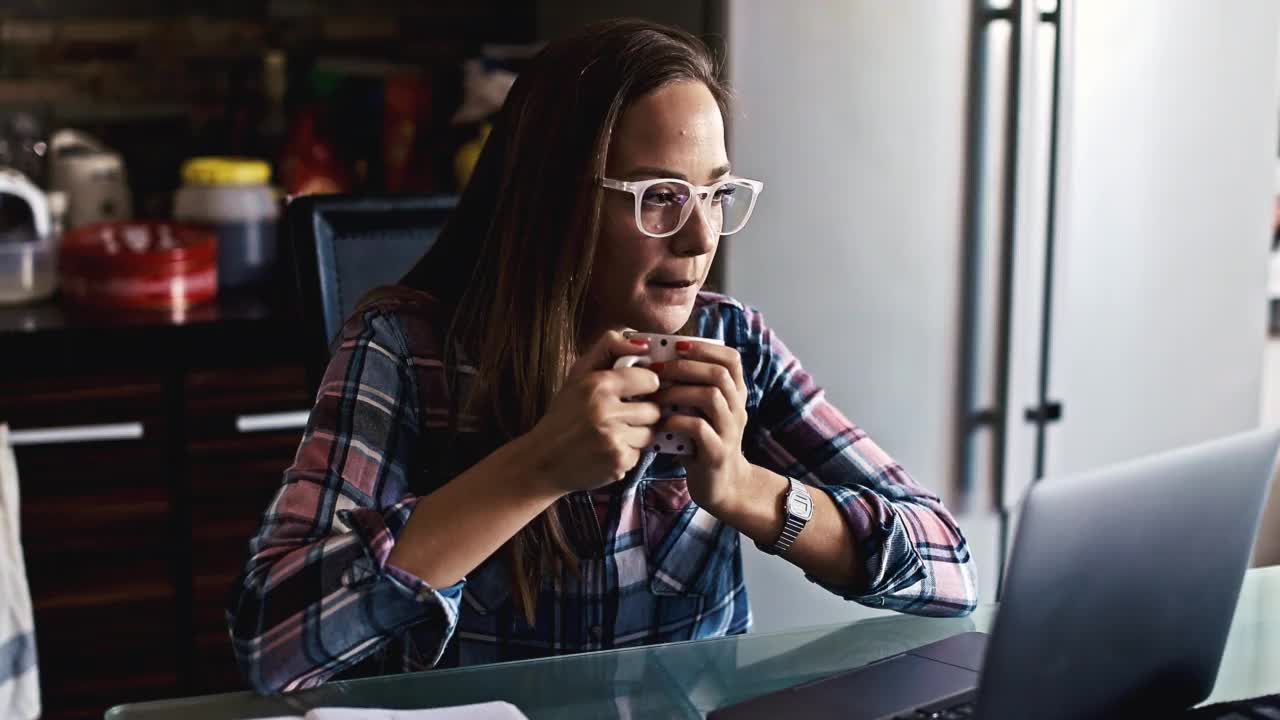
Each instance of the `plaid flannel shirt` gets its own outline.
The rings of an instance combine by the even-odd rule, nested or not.
[[[377,301],[349,318],[321,386],[293,465],[263,517],[241,579],[233,589],[227,615],[235,654],[250,685],[265,693],[313,686],[360,666],[376,672],[408,671],[744,633],[751,624],[740,551],[740,534],[691,502],[682,467],[673,456],[646,454],[622,482],[567,497],[574,535],[595,539],[580,544],[580,575],[566,569],[543,582],[532,627],[515,606],[505,553],[497,553],[452,587],[435,587],[386,561],[417,500],[496,448],[463,418],[459,436],[446,441],[449,406],[441,348],[445,309],[429,295]],[[867,605],[926,615],[965,615],[976,605],[976,576],[965,539],[937,496],[922,487],[834,407],[756,311],[724,295],[702,292],[694,312],[695,334],[719,339],[741,351],[748,392],[743,451],[749,461],[804,482],[832,497],[855,537],[863,582],[852,588],[827,587],[839,596]],[[449,447],[460,459],[445,470],[432,461]]]

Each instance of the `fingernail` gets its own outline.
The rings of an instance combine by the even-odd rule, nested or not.
[[[650,343],[648,339],[640,338],[633,338],[628,341],[632,344],[641,347],[648,347]]]
[[[652,363],[649,367],[652,371],[656,373],[661,371],[665,366],[666,362],[655,362],[657,363]]]
[[[691,341],[678,341],[676,344],[676,350],[681,352],[690,350],[693,345]]]

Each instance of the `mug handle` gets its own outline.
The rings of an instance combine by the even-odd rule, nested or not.
[[[651,364],[652,360],[647,356],[641,355],[628,355],[617,358],[613,366],[614,369],[634,367],[636,366],[647,367]],[[622,398],[626,401],[632,401],[638,398],[630,397],[632,398]]]
[[[648,356],[642,355],[626,355],[618,358],[613,365],[613,369],[626,368],[637,366],[646,367],[650,365],[652,361]]]

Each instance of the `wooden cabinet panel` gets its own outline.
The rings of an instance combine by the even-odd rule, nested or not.
[[[158,420],[163,414],[164,387],[162,381],[153,375],[142,375],[129,373],[50,379],[33,379],[20,382],[0,383],[0,421],[8,423],[13,430],[37,428],[88,425],[139,420]],[[164,430],[160,424],[155,424],[153,430]]]
[[[20,510],[23,549],[32,598],[45,718],[99,717],[110,704],[174,695],[177,690],[177,625],[171,487],[165,444],[170,435],[162,381],[133,374],[35,380],[0,385],[0,418],[13,428],[22,504]],[[126,439],[82,441],[77,438],[103,430]],[[137,429],[120,435],[119,427]]]
[[[224,614],[229,592],[246,558],[247,544],[296,451],[302,432],[301,426],[245,433],[246,420],[309,410],[310,402],[301,365],[156,373],[122,373],[0,384],[0,422],[8,422],[26,442],[15,447],[22,497],[22,539],[34,608],[45,718],[99,718],[108,707],[122,703],[244,688],[233,659]],[[29,431],[87,427],[134,428],[120,439],[73,442]]]
[[[247,558],[248,542],[257,529],[260,517],[280,485],[284,470],[291,464],[302,435],[302,427],[262,432],[243,432],[236,428],[236,418],[308,410],[310,403],[305,390],[305,375],[301,368],[286,367],[231,371],[192,372],[185,389],[189,430],[187,439],[192,587],[190,617],[193,646],[192,692],[209,693],[246,688],[233,659],[224,616],[228,595]]]
[[[33,602],[42,692],[46,718],[101,717],[106,708],[116,704],[173,696],[178,688],[175,590],[172,558],[161,545],[148,554],[107,552],[29,556],[27,561]]]
[[[305,371],[300,367],[290,366],[261,367],[192,371],[186,378],[184,400],[189,437],[197,442],[203,439],[243,435],[236,428],[236,420],[245,416],[309,410],[314,402],[306,389]]]
[[[236,421],[262,421],[262,415],[310,409],[294,316],[273,292],[270,297],[226,296],[190,312],[180,322],[165,313],[78,313],[53,303],[0,310],[0,422],[10,425],[20,479],[22,542],[33,599],[45,719],[98,718],[112,705],[239,687],[221,613],[258,517],[296,449],[300,428],[255,436],[238,431]]]
[[[103,487],[91,492],[54,495],[28,491],[23,498],[22,511],[23,544],[28,554],[53,555],[64,553],[91,553],[103,550],[148,552],[167,547],[171,533],[170,522],[171,503],[168,489],[157,487]],[[58,478],[53,474],[34,473],[24,467],[23,478]]]
[[[42,714],[40,720],[101,720],[108,709],[124,703],[171,698],[175,696],[175,688],[181,687],[177,670],[173,668],[161,671],[145,671],[119,666],[102,673],[99,667],[87,666],[78,671],[54,675],[41,671]]]
[[[279,486],[283,472],[291,462],[298,440],[293,433],[272,433],[193,445],[191,468],[192,516],[191,531],[192,597],[191,620],[195,643],[193,691],[204,693],[244,689],[244,684],[234,663],[226,628],[225,611],[228,595],[247,558],[248,541],[257,529],[260,516]]]
[[[60,670],[78,672],[91,665],[113,675],[128,670],[170,671],[175,669],[175,605],[172,584],[166,581],[141,581],[131,578],[128,586],[114,589],[98,588],[94,592],[80,596],[74,603],[47,605],[35,611],[37,644],[40,650],[39,665],[42,676]],[[74,653],[49,651],[70,646],[77,648]]]
[[[235,663],[225,625],[221,630],[194,634],[193,640],[195,657],[193,665],[193,676],[189,693],[194,695],[230,692],[249,689],[242,677]]]

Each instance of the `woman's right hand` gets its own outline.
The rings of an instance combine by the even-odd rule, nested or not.
[[[531,455],[534,479],[548,489],[561,494],[600,487],[620,480],[638,461],[641,453],[653,443],[661,413],[657,403],[642,400],[628,401],[624,399],[650,395],[659,389],[659,377],[648,368],[637,367],[614,369],[613,364],[619,357],[646,353],[647,341],[626,339],[620,331],[610,331],[600,338],[575,363],[544,417],[522,439]]]

